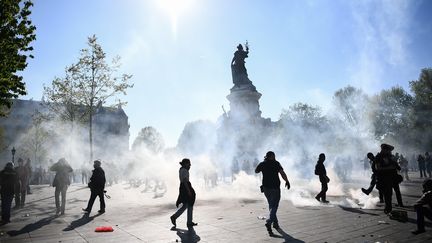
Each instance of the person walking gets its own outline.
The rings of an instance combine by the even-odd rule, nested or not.
[[[269,207],[269,217],[266,221],[265,227],[270,235],[274,235],[271,228],[272,224],[274,229],[279,229],[279,224],[277,216],[277,212],[281,196],[279,173],[285,181],[285,187],[290,190],[290,184],[286,175],[280,163],[276,160],[274,151],[268,151],[265,156],[263,162],[259,163],[255,170],[255,173],[263,173],[261,190],[264,194],[267,200]]]
[[[420,178],[427,177],[426,172],[426,161],[424,157],[420,154],[418,156],[417,163],[418,161],[418,166],[420,173]]]
[[[56,172],[52,185],[55,187],[55,197],[56,211],[56,215],[60,214],[65,215],[66,194],[68,187],[70,184],[70,179],[69,175],[73,170],[71,167],[63,157],[59,161],[50,167],[50,170]],[[62,199],[60,205],[60,193]]]
[[[317,163],[315,167],[315,175],[318,175],[321,183],[321,190],[317,195],[315,198],[316,200],[320,201],[324,203],[328,203],[330,202],[326,200],[326,193],[328,189],[328,184],[330,180],[327,175],[326,172],[325,165],[324,167],[324,162],[326,158],[324,153],[321,153],[319,156]]]
[[[96,197],[99,197],[100,203],[100,210],[97,212],[101,214],[105,213],[105,212],[104,190],[106,181],[105,174],[104,170],[101,167],[101,161],[97,160],[95,160],[93,165],[94,169],[88,185],[91,191],[91,195],[87,206],[85,209],[81,209],[88,215],[89,215],[92,209]]]
[[[176,221],[179,216],[187,209],[187,227],[190,228],[198,224],[193,222],[193,208],[196,198],[196,194],[189,180],[189,171],[191,166],[191,162],[188,158],[184,158],[179,164],[182,166],[179,170],[179,181],[180,179],[179,193],[176,203],[177,209],[181,203],[182,205],[170,218],[174,228],[176,227]]]
[[[2,225],[6,224],[10,222],[10,217],[11,207],[14,196],[15,185],[18,183],[18,177],[16,172],[13,167],[13,163],[7,163],[5,167],[0,173],[0,182],[1,190],[0,188],[1,200],[1,221],[0,225]]]
[[[18,177],[18,182],[15,187],[15,208],[21,208],[24,206],[27,192],[28,171],[28,169],[24,166],[24,162],[22,158],[18,158],[18,166],[14,168],[16,172]]]

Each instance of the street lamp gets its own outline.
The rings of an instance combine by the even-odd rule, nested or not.
[[[14,156],[16,151],[17,150],[13,147],[11,151],[12,155],[12,163],[14,163]]]

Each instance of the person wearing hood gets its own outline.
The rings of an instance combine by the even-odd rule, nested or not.
[[[326,193],[328,189],[328,184],[330,180],[327,176],[326,171],[324,164],[324,162],[326,158],[324,153],[321,153],[319,156],[317,163],[315,167],[315,175],[318,175],[321,183],[321,191],[316,195],[315,199],[321,202],[325,203],[329,203],[330,202],[326,200]]]
[[[1,200],[1,226],[10,222],[10,217],[11,207],[14,196],[16,184],[18,184],[18,176],[16,172],[13,167],[13,163],[7,163],[4,169],[0,173],[0,182],[1,190],[0,188]]]
[[[55,187],[55,195],[56,213],[57,215],[61,213],[62,215],[65,213],[66,195],[67,190],[69,185],[70,185],[70,179],[69,175],[73,170],[71,167],[64,158],[61,158],[58,162],[54,164],[50,167],[50,171],[52,171],[56,172],[56,174],[53,181],[52,186]],[[62,198],[61,202],[61,206],[60,203],[60,193]]]

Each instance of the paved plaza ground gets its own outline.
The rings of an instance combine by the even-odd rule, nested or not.
[[[263,217],[267,217],[267,207],[262,194],[257,193],[257,199],[212,199],[200,200],[199,195],[194,210],[194,220],[199,224],[192,230],[187,231],[184,214],[178,220],[176,229],[172,229],[169,217],[175,210],[174,202],[176,198],[154,203],[148,203],[144,200],[136,199],[130,200],[131,194],[140,193],[140,188],[131,188],[126,184],[119,184],[108,188],[112,198],[107,200],[106,214],[98,215],[99,201],[95,202],[94,212],[87,218],[82,215],[81,208],[85,207],[89,196],[89,190],[82,185],[74,184],[69,188],[66,215],[56,217],[53,196],[55,190],[47,185],[33,187],[33,194],[28,196],[26,207],[13,211],[12,223],[0,227],[0,242],[42,242],[46,243],[55,242],[170,242],[432,242],[432,229],[430,223],[426,229],[427,233],[415,236],[409,232],[415,228],[415,214],[411,207],[397,208],[408,211],[409,222],[400,222],[390,219],[384,214],[382,205],[378,205],[375,209],[363,209],[333,204],[327,205],[297,206],[288,200],[281,201],[278,213],[281,229],[275,232],[275,236],[270,237],[265,230]],[[403,199],[406,205],[412,205],[421,195],[421,179],[415,179],[411,182],[403,182],[402,187]],[[114,232],[99,233],[94,232],[97,226],[113,226]],[[329,201],[339,201],[341,198],[329,196]]]

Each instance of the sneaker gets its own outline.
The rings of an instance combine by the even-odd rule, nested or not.
[[[316,196],[315,198],[319,203],[320,201],[320,197]]]
[[[361,188],[361,189],[364,194],[368,195],[371,193],[369,191],[363,188]]]
[[[84,209],[82,209],[83,212],[88,214],[89,213],[91,212],[87,209],[82,208]]]
[[[278,222],[274,222],[273,224],[273,228],[278,229],[280,228]]]
[[[271,227],[271,223],[266,223],[265,226],[269,234],[269,235],[273,235],[273,233]]]
[[[425,229],[419,229],[411,231],[412,234],[417,235],[425,232]]]
[[[176,220],[172,215],[170,218],[171,222],[174,226],[175,228],[176,226]]]
[[[97,212],[100,214],[106,213],[105,212],[105,210],[102,210],[102,209]]]
[[[326,203],[331,203],[329,201],[325,200],[324,200],[321,202],[328,204]]]
[[[197,223],[193,222],[189,224],[187,224],[187,227],[191,227],[196,226],[199,224]]]

